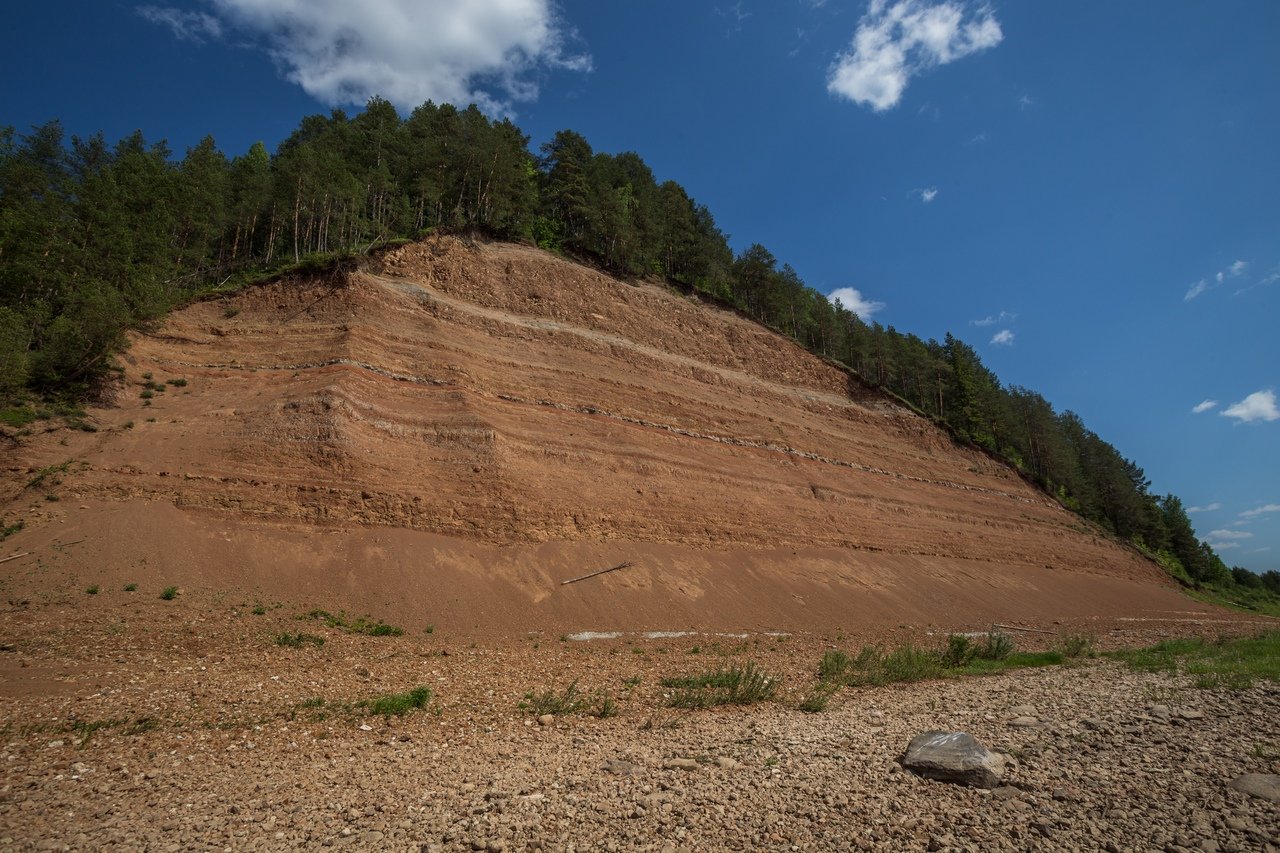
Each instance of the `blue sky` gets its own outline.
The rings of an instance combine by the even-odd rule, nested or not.
[[[1155,491],[1177,493],[1190,507],[1198,530],[1231,565],[1280,569],[1280,334],[1280,58],[1280,4],[1269,0],[1009,1],[982,4],[955,0],[610,0],[361,0],[198,0],[142,3],[52,0],[9,8],[0,41],[0,122],[20,129],[59,117],[71,133],[120,136],[137,129],[181,152],[209,132],[230,155],[261,139],[272,149],[309,113],[356,107],[377,92],[407,111],[422,100],[479,101],[490,113],[511,115],[538,144],[566,126],[584,134],[598,150],[640,152],[660,179],[674,178],[711,209],[737,249],[759,241],[822,292],[840,292],[875,320],[929,338],[952,332],[973,344],[1003,381],[1036,389],[1061,409],[1069,409],[1146,470]]]

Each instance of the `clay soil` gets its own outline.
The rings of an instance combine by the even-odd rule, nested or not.
[[[0,622],[0,846],[92,849],[485,848],[983,849],[1113,845],[1130,850],[1213,840],[1224,851],[1277,843],[1274,813],[1223,787],[1233,773],[1267,771],[1277,736],[1274,689],[1227,696],[1194,692],[1184,680],[1129,673],[1112,664],[841,694],[828,714],[799,713],[823,650],[883,641],[940,644],[946,633],[1013,624],[1022,644],[1050,645],[1086,633],[1105,648],[1181,635],[1247,634],[1275,624],[1190,600],[1152,564],[1027,485],[1013,472],[771,331],[654,283],[623,282],[526,247],[440,239],[396,249],[358,273],[283,281],[187,307],[133,341],[111,398],[89,411],[96,433],[56,427],[0,437],[0,521],[25,525],[1,545]],[[897,774],[893,760],[919,727],[959,726],[1023,756],[1016,806]],[[751,660],[784,678],[779,700],[761,707],[687,715],[667,708],[659,678]],[[562,690],[574,680],[589,696],[609,692],[621,713],[607,720],[572,714],[543,727],[517,705],[528,691]],[[360,701],[428,686],[429,705],[403,718],[381,718]],[[364,637],[305,617],[316,609],[400,627],[404,636]],[[1143,710],[1160,699],[1209,710],[1183,730]],[[1042,728],[1008,731],[1009,707],[1041,703]],[[1089,754],[1111,764],[1105,778],[1084,784]],[[326,642],[290,649],[276,639],[302,632]],[[629,567],[565,586],[563,581],[626,562]],[[1168,783],[1175,795],[1162,801],[1143,788]],[[676,758],[695,759],[697,770],[665,767]],[[1094,753],[1062,757],[1085,738]]]

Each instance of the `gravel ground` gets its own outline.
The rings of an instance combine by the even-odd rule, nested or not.
[[[842,850],[1278,850],[1280,829],[1276,803],[1232,791],[1228,783],[1243,773],[1280,773],[1280,690],[1273,683],[1234,693],[1199,690],[1184,678],[1135,672],[1108,661],[962,680],[841,691],[824,713],[805,714],[794,707],[813,685],[815,665],[830,637],[666,638],[575,643],[533,637],[505,644],[452,644],[440,637],[373,638],[348,635],[282,618],[275,625],[324,635],[325,646],[289,650],[213,617],[114,638],[106,624],[77,633],[58,629],[41,617],[12,617],[5,639],[43,627],[41,639],[5,643],[0,701],[0,847],[7,849],[282,849],[328,847],[405,850]],[[935,729],[965,731],[1011,758],[1005,786],[985,792],[919,779],[896,764],[911,736]],[[684,712],[666,708],[660,676],[708,670],[748,658],[785,677],[780,700],[748,707]],[[609,689],[619,715],[606,719],[571,714],[540,721],[517,707],[526,690],[562,688],[575,678],[586,695]],[[418,686],[434,690],[428,707],[402,717],[376,717],[351,702]]]

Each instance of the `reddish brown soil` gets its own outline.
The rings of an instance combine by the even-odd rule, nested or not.
[[[1235,618],[1186,599],[1154,566],[1022,482],[1010,469],[951,441],[945,433],[774,333],[656,285],[621,282],[531,248],[441,239],[396,250],[368,271],[333,280],[286,281],[191,306],[133,342],[114,404],[92,409],[96,434],[58,429],[7,444],[0,479],[0,518],[27,524],[0,551],[31,555],[0,565],[4,596],[38,605],[85,601],[84,588],[139,583],[148,596],[169,584],[216,602],[221,595],[368,614],[418,630],[431,623],[458,635],[514,637],[530,630],[860,631],[912,626],[951,629],[999,622],[1136,625]],[[632,567],[565,587],[560,581],[626,561]],[[148,403],[139,396],[148,378],[169,384]],[[41,469],[70,462],[66,469],[30,484]]]

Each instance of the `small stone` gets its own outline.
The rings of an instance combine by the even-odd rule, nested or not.
[[[1205,715],[1203,711],[1198,709],[1190,709],[1182,708],[1177,710],[1177,716],[1184,720],[1198,720],[1203,719]]]
[[[1033,706],[1029,705],[1020,705],[1012,707],[1009,713],[1016,717],[1021,717],[1025,716],[1034,717],[1038,717],[1037,709]]]
[[[718,768],[724,770],[732,770],[740,768],[742,765],[737,761],[731,758],[722,756],[715,759],[715,763]]]
[[[667,759],[663,765],[663,769],[672,770],[676,769],[687,771],[694,771],[698,770],[700,766],[696,760],[685,758]]]
[[[1157,720],[1164,721],[1168,721],[1172,715],[1172,711],[1168,706],[1160,704],[1147,706],[1146,712],[1149,716]]]
[[[1251,796],[1275,802],[1280,803],[1280,775],[1251,773],[1239,776],[1230,783],[1231,788]]]
[[[615,775],[636,776],[641,775],[645,769],[641,766],[622,759],[606,759],[601,769],[607,772]]]
[[[1029,716],[1019,716],[1010,721],[1009,725],[1020,728],[1029,728],[1038,726],[1040,721],[1037,718]]]
[[[547,727],[553,725],[555,721],[553,714],[544,714],[538,717],[538,723],[542,726]]]

